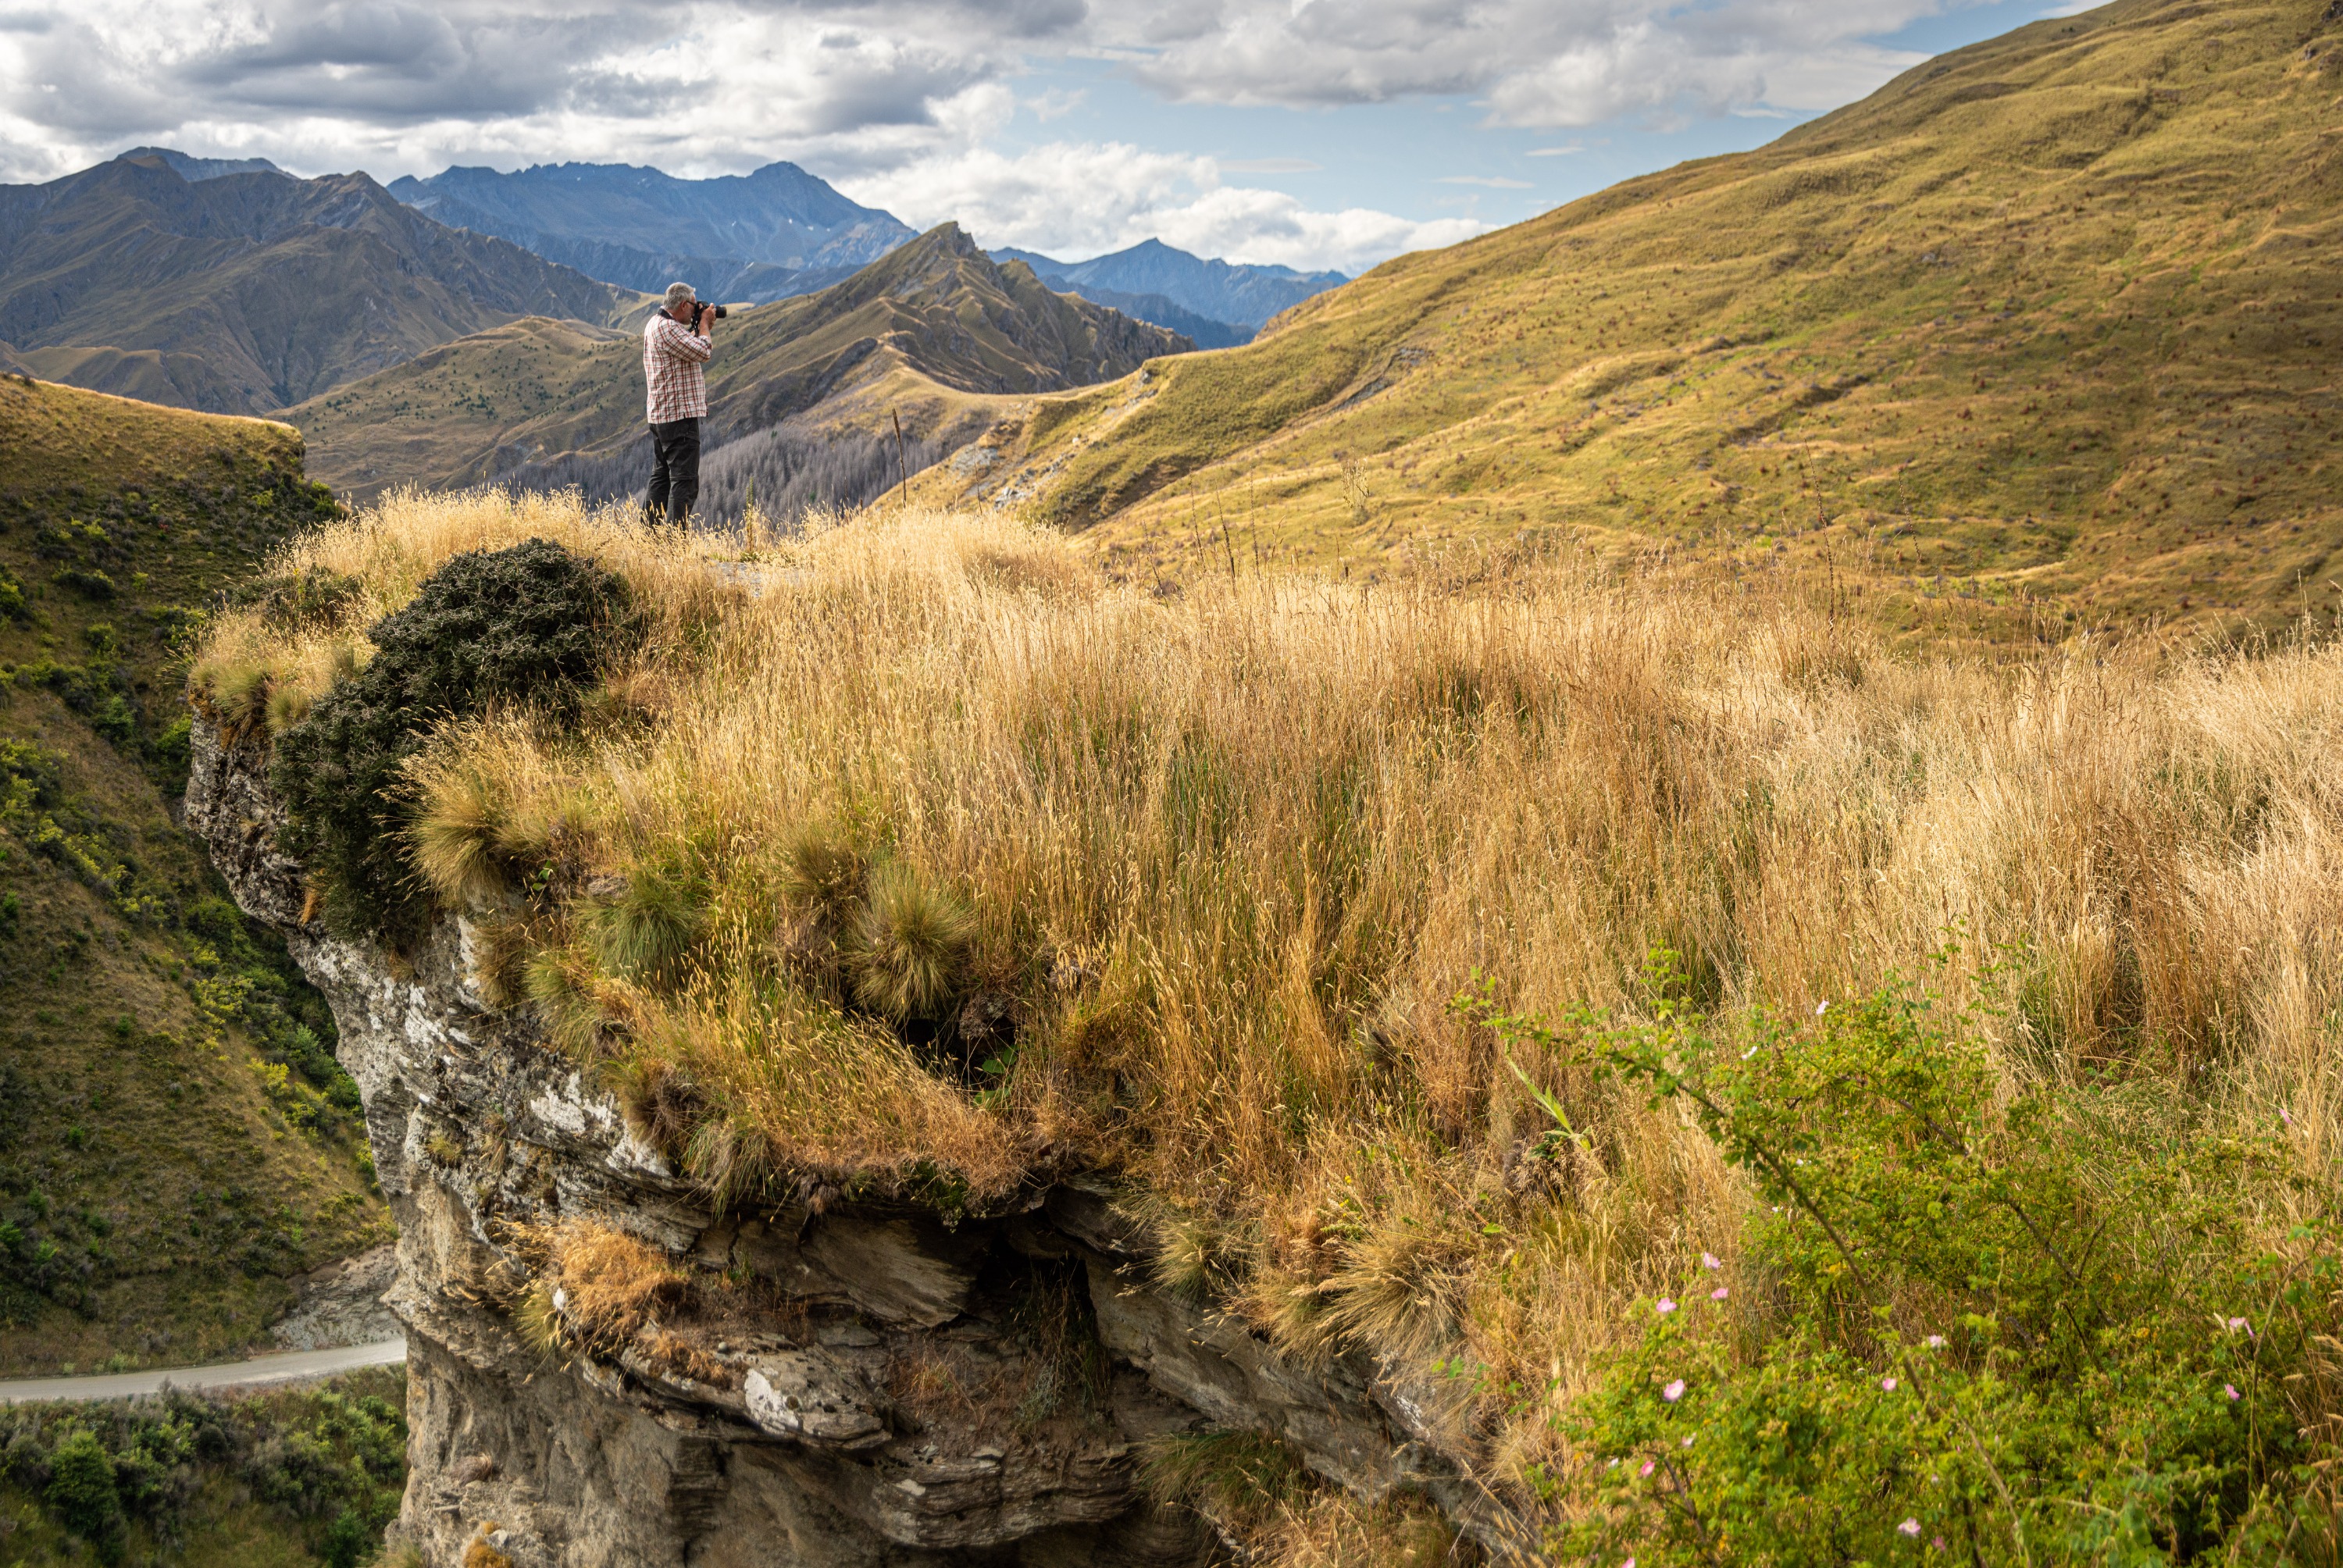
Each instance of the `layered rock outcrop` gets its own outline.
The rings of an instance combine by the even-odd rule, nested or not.
[[[1011,1211],[947,1225],[931,1211],[839,1201],[723,1211],[631,1130],[616,1102],[542,1041],[528,1018],[489,1006],[477,982],[471,929],[451,918],[405,959],[334,938],[312,919],[302,869],[276,849],[280,813],[266,785],[266,751],[199,725],[186,811],[246,911],[276,927],[337,1014],[341,1060],[360,1086],[378,1179],[402,1230],[390,1296],[409,1345],[411,1473],[397,1533],[435,1565],[458,1563],[475,1541],[519,1568],[599,1568],[603,1565],[1191,1564],[1227,1555],[1202,1518],[1148,1502],[1137,1482],[1139,1447],[1152,1436],[1215,1425],[1282,1437],[1323,1477],[1369,1499],[1414,1487],[1503,1556],[1513,1533],[1433,1442],[1405,1388],[1353,1364],[1302,1372],[1233,1323],[1140,1282],[1134,1239],[1101,1183],[1079,1178],[1029,1191]],[[648,1244],[700,1290],[672,1323],[600,1349],[528,1323],[532,1290],[557,1319],[568,1306],[541,1282],[530,1238],[582,1219]]]

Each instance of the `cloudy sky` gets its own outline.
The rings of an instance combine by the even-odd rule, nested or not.
[[[506,167],[572,160],[650,164],[684,176],[739,173],[785,157],[919,227],[956,217],[987,246],[1017,245],[1074,259],[1155,236],[1206,255],[1348,271],[1528,216],[1634,173],[1761,143],[1939,51],[2080,5],[2066,0],[0,0],[0,183],[50,179],[140,144],[270,160],[302,175],[362,168],[384,180],[462,163]]]

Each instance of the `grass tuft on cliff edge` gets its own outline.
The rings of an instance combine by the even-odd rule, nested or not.
[[[2342,892],[2343,648],[2312,639],[2226,650],[2076,648],[2008,662],[1890,657],[1874,632],[1789,602],[1619,585],[1519,552],[1367,585],[1310,578],[1207,579],[1166,596],[1111,584],[1059,535],[941,513],[875,514],[760,557],[657,537],[558,497],[408,496],[300,539],[275,566],[357,583],[334,617],[289,626],[246,609],[211,625],[195,680],[256,679],[312,703],[365,659],[365,632],[460,553],[546,539],[624,579],[646,629],[567,718],[513,708],[437,725],[385,807],[440,904],[471,918],[488,986],[602,1078],[639,1130],[726,1202],[777,1207],[800,1182],[979,1212],[1074,1166],[1112,1171],[1158,1240],[1158,1282],[1231,1312],[1299,1361],[1369,1353],[1496,1495],[1563,1543],[1704,1562],[1669,1484],[1739,1499],[1818,1495],[1800,1455],[1855,1454],[1828,1471],[1990,1558],[2065,1553],[2109,1515],[2144,1541],[2252,1547],[2323,1529],[2316,1478],[2343,1394],[2332,1355],[2343,963],[2326,917]],[[1900,1550],[1901,1523],[1835,1493],[1770,1521],[1775,1553]],[[1812,1432],[1768,1437],[1765,1378],[1813,1392]],[[1943,1389],[1951,1403],[1890,1422],[1896,1388]]]
[[[333,1060],[333,1019],[272,934],[244,920],[206,858],[172,816],[188,766],[189,716],[181,697],[186,642],[263,557],[298,528],[338,514],[330,497],[303,479],[298,435],[268,422],[197,415],[12,377],[0,378],[0,1373],[201,1362],[265,1343],[264,1327],[294,1301],[290,1277],[386,1238],[387,1221],[367,1161],[355,1087]]]

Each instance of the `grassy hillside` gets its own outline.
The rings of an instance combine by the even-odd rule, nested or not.
[[[1573,560],[1398,564],[1377,583],[1302,573],[1202,575],[1176,592],[1111,581],[1075,540],[1010,522],[891,509],[744,566],[715,539],[666,540],[565,498],[412,498],[306,539],[289,562],[362,584],[337,621],[240,613],[214,622],[196,678],[314,779],[358,778],[402,713],[372,681],[325,707],[349,642],[457,552],[552,539],[627,579],[645,642],[606,629],[597,687],[437,727],[401,809],[415,877],[382,880],[344,854],[327,910],[430,897],[476,922],[492,993],[612,1086],[636,1129],[719,1201],[766,1211],[812,1182],[940,1209],[1014,1209],[1070,1168],[1113,1175],[1158,1286],[1219,1307],[1300,1363],[1373,1357],[1394,1410],[1569,1563],[2333,1562],[2343,1339],[2343,639],[2236,651],[2071,646],[1996,662],[1909,650],[1793,597],[1614,582]],[[1248,1527],[1267,1563],[1327,1563],[1273,1498]],[[327,788],[297,808],[328,844],[367,807]],[[529,623],[550,649],[612,627],[600,596],[578,594],[571,630]]]
[[[722,437],[804,419],[890,433],[897,414],[912,437],[983,429],[1030,395],[1119,377],[1151,358],[1191,347],[1173,334],[1042,286],[1021,262],[996,267],[955,226],[946,225],[822,292],[741,311],[718,327],[709,380],[712,435]],[[606,339],[566,323],[527,322],[468,338],[286,411],[309,442],[313,471],[337,488],[369,495],[393,484],[453,485],[488,479],[569,453],[613,454],[641,437],[644,395],[639,337],[632,332]]]
[[[2170,615],[2268,619],[2334,604],[2343,487],[2343,17],[2328,0],[2128,0],[1946,55],[1758,152],[1681,165],[1456,248],[1406,256],[1285,314],[1252,347],[1166,362],[1148,379],[1044,402],[977,487],[938,469],[930,494],[1042,494],[1041,515],[1095,535],[1138,573],[1261,557],[1360,561],[1549,530],[1651,565],[1736,577],[1768,571],[1860,592],[1891,627],[1999,631]]]
[[[40,377],[158,402],[219,412],[260,414],[404,360],[431,347],[526,314],[606,320],[634,301],[635,295],[548,262],[506,241],[447,227],[406,207],[364,174],[305,180],[266,171],[188,181],[160,155],[135,153],[43,186],[0,186],[0,333],[25,368]]]
[[[387,1223],[357,1127],[354,1088],[331,1060],[332,1020],[275,940],[240,917],[196,841],[172,820],[187,767],[182,645],[270,548],[336,510],[329,496],[303,477],[299,437],[284,425],[191,414],[15,377],[0,378],[0,1373],[214,1358],[253,1343],[294,1295],[287,1278],[381,1238]]]

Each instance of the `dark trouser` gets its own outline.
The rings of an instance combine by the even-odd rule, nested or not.
[[[649,425],[654,448],[654,467],[645,501],[647,520],[654,525],[666,521],[684,528],[699,494],[699,468],[700,450],[700,420],[695,417]]]

